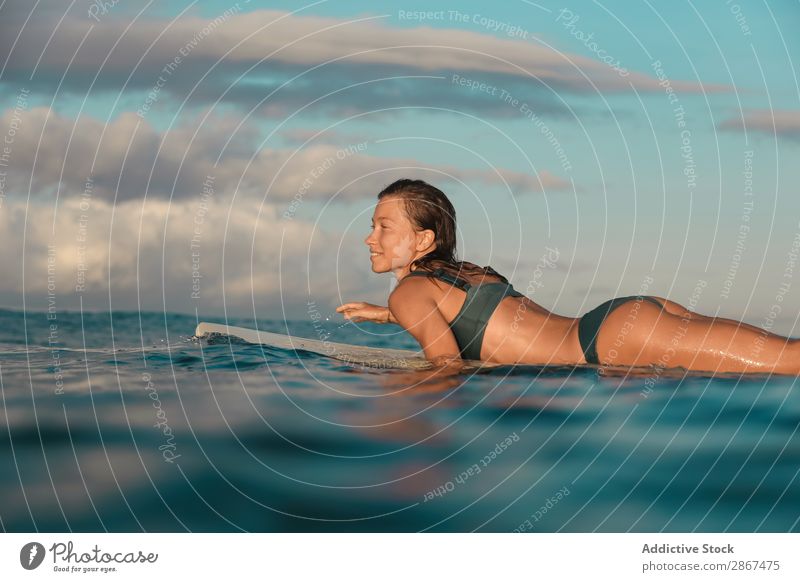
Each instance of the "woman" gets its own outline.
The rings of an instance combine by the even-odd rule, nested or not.
[[[717,372],[764,372],[800,375],[800,342],[734,320],[709,317],[689,311],[679,304],[660,297],[636,296],[611,299],[577,319],[553,314],[516,291],[503,276],[492,269],[456,260],[456,233],[455,210],[443,192],[421,180],[400,179],[380,192],[372,220],[372,232],[364,241],[369,246],[373,273],[393,272],[399,283],[388,298],[388,308],[361,302],[346,303],[336,308],[348,320],[398,323],[421,344],[426,358],[438,366],[462,367],[462,358],[507,364],[635,366],[678,367],[690,370]]]

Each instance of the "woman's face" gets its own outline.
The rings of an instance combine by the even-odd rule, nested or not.
[[[406,275],[411,262],[431,250],[434,238],[432,230],[416,231],[406,214],[402,198],[395,196],[387,196],[379,201],[373,214],[371,234],[364,241],[370,249],[370,258],[373,272],[380,273],[392,271],[400,278]]]

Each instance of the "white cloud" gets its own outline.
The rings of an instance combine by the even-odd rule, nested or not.
[[[719,127],[724,130],[731,130],[742,129],[743,123],[747,130],[794,138],[800,138],[800,110],[767,110],[750,110],[743,112],[740,116],[731,118],[722,122]]]
[[[235,313],[252,312],[254,302],[259,316],[280,318],[282,301],[296,318],[308,298],[309,281],[303,273],[311,273],[311,286],[318,300],[336,301],[338,285],[359,285],[331,270],[341,237],[301,220],[281,220],[275,208],[250,199],[212,195],[207,201],[208,209],[202,210],[200,197],[171,203],[163,200],[127,201],[114,205],[99,199],[63,199],[58,206],[8,202],[0,215],[0,262],[11,266],[0,281],[0,299],[3,304],[17,304],[24,289],[28,307],[46,308],[49,283],[59,309],[77,308],[79,294],[83,295],[85,309],[107,309],[109,294],[113,308],[140,308],[148,310],[191,311],[197,306],[201,313],[221,312],[223,303]],[[199,283],[199,297],[193,298],[193,283]]]
[[[207,176],[213,176],[217,192],[262,199],[288,207],[294,198],[328,200],[335,195],[342,200],[372,198],[388,183],[409,174],[426,174],[424,168],[430,168],[431,179],[444,181],[461,180],[500,186],[507,182],[514,194],[566,189],[570,183],[544,170],[537,175],[505,169],[466,169],[445,165],[428,164],[412,158],[385,158],[370,154],[370,142],[312,145],[299,150],[261,147],[251,124],[245,123],[237,131],[238,119],[215,115],[199,126],[199,117],[188,117],[168,132],[159,133],[148,122],[132,113],[125,113],[107,124],[86,115],[73,120],[41,106],[21,113],[10,157],[10,169],[5,186],[5,191],[31,192],[35,195],[58,192],[60,196],[74,197],[83,190],[88,179],[92,179],[95,197],[121,201],[146,197],[172,198],[197,197]],[[1,126],[8,126],[15,112],[8,108],[0,121]]]

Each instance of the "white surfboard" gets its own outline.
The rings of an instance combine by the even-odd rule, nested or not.
[[[214,335],[231,336],[248,343],[265,345],[285,349],[301,349],[346,362],[356,366],[389,369],[423,369],[431,367],[431,363],[425,359],[422,351],[369,347],[311,339],[221,324],[201,322],[196,328],[195,336],[201,338]],[[682,368],[660,368],[659,373],[665,377],[684,378],[688,376],[705,377],[709,376],[739,378],[742,374],[696,371],[688,371]],[[621,376],[650,376],[653,372],[653,367],[625,367],[605,366],[603,375],[608,377]],[[466,360],[463,371],[471,371],[502,366],[502,364],[470,360]],[[552,368],[563,368],[567,374],[570,369],[579,368],[600,369],[597,365],[585,364],[580,366],[552,366]],[[527,364],[534,369],[543,369],[549,366]],[[759,372],[745,375],[759,376]]]
[[[298,337],[264,331],[226,325],[202,322],[196,327],[195,336],[200,338],[216,334],[234,337],[247,343],[258,344],[285,349],[300,349],[319,354],[356,365],[377,368],[423,369],[431,366],[430,362],[424,358],[422,351],[416,351],[400,349],[374,348]]]

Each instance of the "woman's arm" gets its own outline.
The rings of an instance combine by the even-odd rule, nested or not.
[[[411,334],[419,343],[423,350],[425,357],[435,365],[456,371],[464,365],[457,342],[447,322],[441,314],[435,301],[422,286],[426,281],[409,281],[397,287],[389,297],[389,311],[394,320]]]
[[[388,307],[384,307],[362,302],[351,302],[341,305],[335,309],[337,312],[342,313],[345,318],[354,322],[369,321],[377,323],[397,323],[390,311]]]

